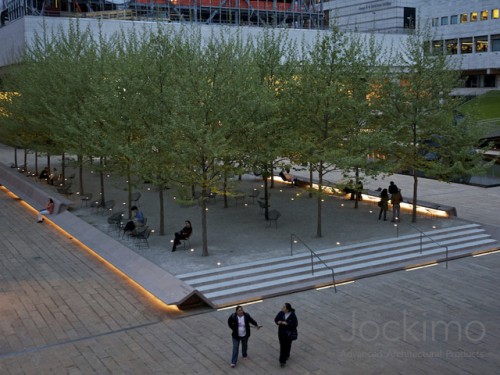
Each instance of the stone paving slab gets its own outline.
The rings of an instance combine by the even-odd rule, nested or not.
[[[131,284],[115,274],[51,226],[34,223],[32,214],[4,194],[0,193],[0,215],[13,216],[0,229],[0,373],[5,374],[250,374],[418,374],[494,374],[500,365],[498,346],[500,338],[500,300],[496,297],[499,281],[500,253],[454,261],[447,271],[442,265],[408,272],[399,272],[366,279],[339,287],[336,295],[332,289],[314,290],[266,300],[244,308],[264,327],[252,333],[249,343],[249,361],[239,360],[236,370],[230,368],[231,341],[227,318],[232,310],[195,312],[188,314],[161,308],[135,290]],[[291,358],[284,369],[279,368],[277,334],[273,319],[283,302],[289,302],[295,307],[299,320],[299,339],[293,345]]]

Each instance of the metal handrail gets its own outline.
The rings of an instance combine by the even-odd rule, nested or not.
[[[445,249],[446,269],[448,269],[448,259],[449,249],[447,245],[440,244],[431,237],[424,232],[419,228],[413,225],[408,223],[408,225],[409,225],[415,229],[420,233],[420,254],[422,254],[423,248],[422,250],[423,245],[423,241],[422,240],[423,236],[425,236],[434,243],[441,247],[444,247]]]
[[[293,250],[294,238],[299,241],[310,251],[311,259],[311,267],[312,275],[314,275],[314,256],[327,268],[332,272],[332,280],[335,293],[337,292],[335,279],[335,275],[334,268],[327,265],[310,247],[302,240],[297,236],[295,234],[291,234],[291,256],[293,256]]]

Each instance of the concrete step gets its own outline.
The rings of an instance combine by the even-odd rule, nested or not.
[[[332,267],[334,270],[336,283],[409,268],[419,265],[446,259],[446,246],[449,259],[471,255],[475,252],[499,246],[477,223],[425,232],[425,236],[415,234],[315,251],[321,259],[314,257],[311,265],[310,251],[297,252],[293,255],[268,259],[237,265],[223,267],[212,270],[194,272],[176,276],[200,293],[214,305],[220,307],[313,288],[333,284]]]

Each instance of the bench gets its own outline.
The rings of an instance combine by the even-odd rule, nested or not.
[[[54,214],[58,214],[63,212],[69,208],[74,202],[61,196],[48,187],[41,185],[21,174],[12,172],[13,170],[0,163],[0,185],[3,185],[14,193],[20,198],[25,201],[36,210],[38,210],[46,206],[48,199],[52,198],[54,202]]]
[[[445,205],[443,205],[427,201],[417,199],[417,210],[418,210],[424,213],[428,210],[435,210],[440,211],[445,213],[447,217],[457,217],[457,212],[456,207]],[[366,198],[367,201],[378,202],[380,195],[381,191],[367,189],[363,189],[362,195]],[[309,180],[298,178],[295,185],[306,188],[309,188]],[[403,204],[409,205],[413,205],[412,199],[407,197],[403,193]],[[323,185],[330,188],[334,191],[338,190],[332,183],[326,183]],[[312,183],[318,183],[315,179]],[[343,194],[342,190],[340,193]]]

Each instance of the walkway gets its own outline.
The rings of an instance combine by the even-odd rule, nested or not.
[[[264,328],[251,334],[248,361],[239,361],[236,370],[229,367],[231,347],[230,331],[225,323],[231,311],[198,310],[187,314],[157,306],[128,283],[48,224],[36,224],[32,214],[16,201],[0,191],[0,292],[0,373],[5,374],[259,374],[375,374],[379,373],[494,374],[500,365],[498,346],[500,334],[500,300],[496,298],[500,277],[500,253],[454,261],[446,271],[442,265],[408,272],[399,272],[363,280],[341,287],[336,295],[332,289],[306,291],[245,307]],[[277,337],[273,319],[283,302],[289,302],[296,308],[299,319],[299,339],[293,346],[291,359],[283,370],[279,366]]]

